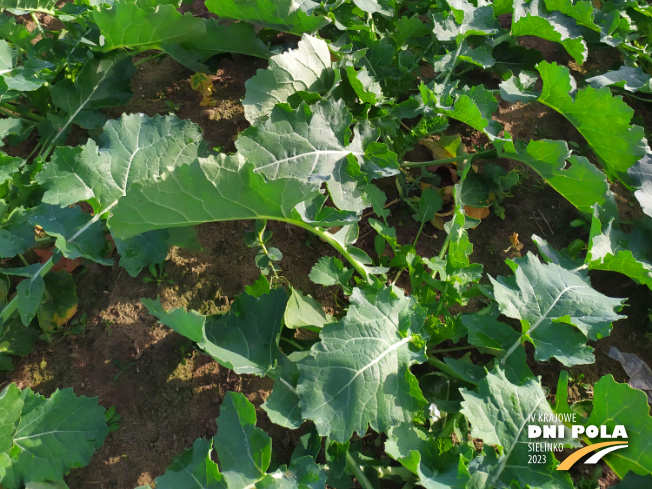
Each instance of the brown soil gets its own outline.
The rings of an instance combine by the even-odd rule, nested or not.
[[[159,296],[165,308],[182,307],[195,309],[205,314],[226,310],[233,299],[258,277],[253,251],[244,245],[243,234],[252,222],[231,222],[198,226],[198,239],[204,251],[171,250],[164,271],[172,282],[142,283],[147,272],[134,279],[116,265],[111,268],[92,265],[76,272],[81,313],[87,314],[86,332],[78,336],[60,334],[51,344],[37,343],[34,353],[16,361],[16,368],[1,378],[48,395],[58,388],[72,387],[78,395],[97,396],[104,407],[114,406],[121,417],[119,430],[111,434],[87,467],[73,471],[67,479],[70,488],[128,489],[153,482],[182,450],[190,446],[196,438],[213,436],[221,400],[227,391],[243,392],[258,408],[272,389],[272,381],[250,376],[240,377],[193,349],[188,340],[155,322],[139,300]],[[168,57],[142,63],[132,81],[134,97],[126,107],[110,111],[109,116],[117,117],[123,112],[172,113],[200,124],[210,145],[232,152],[235,136],[247,126],[240,100],[244,93],[244,82],[266,63],[252,58],[224,56],[213,79],[217,106],[205,109],[198,106],[202,96],[190,89],[191,72]],[[475,248],[471,260],[482,264],[491,276],[510,274],[507,264],[509,237],[515,231],[524,245],[523,254],[537,249],[530,237],[535,233],[559,249],[577,237],[586,238],[586,232],[568,225],[578,216],[574,208],[523,165],[503,160],[503,167],[521,172],[521,182],[505,202],[506,220],[491,216],[469,234]],[[584,387],[610,372],[621,382],[628,380],[619,364],[605,355],[611,344],[624,352],[635,353],[652,365],[651,342],[645,334],[651,291],[614,274],[593,274],[594,285],[608,295],[630,297],[629,318],[615,323],[612,335],[595,343],[597,363],[572,369],[572,401],[592,396]],[[336,309],[338,302],[332,290],[312,285],[307,274],[318,258],[334,252],[312,234],[272,222],[273,244],[283,252],[282,275],[295,287],[314,296],[329,309]],[[501,104],[497,118],[516,139],[564,139],[584,144],[582,137],[563,117],[539,104]],[[285,430],[271,423],[264,412],[257,408],[258,424],[273,437],[273,457],[280,462],[287,462],[301,432]],[[392,207],[392,220],[401,243],[412,242],[417,229],[407,206],[400,203]],[[425,257],[437,254],[446,234],[428,225],[416,250]],[[532,367],[553,390],[562,366],[554,361]],[[520,38],[523,46],[543,49],[546,58],[567,61],[557,47]],[[453,127],[460,132],[468,150],[487,141],[466,128]],[[374,257],[374,233],[362,223],[360,245]],[[607,468],[600,484],[604,488],[618,480]],[[379,183],[392,200],[395,187],[393,179]]]

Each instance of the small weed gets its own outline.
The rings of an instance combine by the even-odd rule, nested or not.
[[[135,362],[131,362],[127,363],[120,360],[116,360],[115,359],[114,364],[118,367],[119,371],[113,378],[114,382],[118,380],[131,366],[135,364]]]
[[[170,100],[165,99],[164,102],[170,113],[174,113],[180,110],[180,104],[177,104]]]
[[[119,428],[119,422],[121,418],[121,415],[117,413],[115,408],[116,407],[112,406],[106,411],[105,416],[106,422],[108,426],[110,433],[117,431]]]
[[[174,284],[174,280],[168,277],[168,274],[164,270],[164,265],[155,264],[151,264],[147,267],[151,275],[152,276],[146,276],[142,278],[143,283],[151,283],[156,282],[157,286],[164,282],[170,284]]]

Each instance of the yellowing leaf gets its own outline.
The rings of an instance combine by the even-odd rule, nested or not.
[[[466,205],[464,207],[464,211],[467,216],[472,218],[481,220],[489,216],[491,210],[487,207],[479,208]]]
[[[452,136],[441,136],[437,141],[426,139],[421,140],[421,144],[427,148],[435,160],[440,159],[451,158],[457,156],[459,148],[461,147],[461,138],[457,135]]]

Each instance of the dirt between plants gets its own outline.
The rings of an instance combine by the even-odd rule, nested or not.
[[[161,297],[164,308],[185,307],[207,314],[227,310],[233,299],[258,277],[253,251],[244,245],[243,233],[253,222],[230,222],[198,226],[197,233],[203,251],[170,250],[162,282],[143,283],[146,272],[133,279],[120,267],[89,266],[74,272],[80,301],[78,319],[85,314],[83,335],[58,335],[51,344],[38,343],[32,354],[16,361],[15,371],[3,373],[3,379],[48,395],[58,388],[72,388],[78,395],[97,396],[104,407],[114,406],[121,417],[119,430],[109,435],[104,446],[95,454],[89,466],[74,471],[66,478],[71,489],[129,489],[142,484],[151,484],[183,449],[190,447],[197,437],[213,437],[221,401],[227,391],[243,392],[257,407],[258,425],[272,436],[274,461],[286,464],[302,430],[289,431],[272,424],[260,407],[273,387],[270,379],[236,375],[193,349],[189,341],[158,323],[147,312],[139,299]],[[244,82],[266,63],[252,58],[224,56],[213,76],[217,106],[205,109],[199,106],[201,96],[189,88],[191,72],[168,57],[142,63],[132,81],[135,96],[127,106],[110,112],[116,118],[124,111],[151,114],[173,112],[200,125],[210,145],[232,152],[235,135],[247,126],[240,100],[244,94]],[[576,237],[586,238],[586,232],[569,224],[577,215],[575,209],[524,165],[503,161],[504,168],[520,172],[522,181],[513,191],[513,196],[505,201],[506,220],[491,215],[469,235],[475,247],[471,260],[482,264],[491,276],[511,273],[504,261],[509,255],[509,236],[515,231],[524,245],[523,253],[537,250],[530,237],[537,234],[559,249]],[[583,386],[610,372],[621,382],[627,379],[619,364],[605,355],[612,344],[624,352],[635,353],[652,365],[651,342],[646,335],[647,313],[651,291],[615,274],[594,274],[594,285],[610,296],[632,297],[625,311],[629,318],[615,323],[612,335],[595,343],[597,363],[571,369],[572,401],[593,395]],[[332,249],[307,232],[279,223],[270,223],[273,244],[283,252],[282,275],[295,287],[316,297],[332,314],[343,301],[332,289],[313,285],[307,274],[319,257],[334,253]],[[583,143],[582,138],[565,119],[540,104],[520,105],[501,104],[497,119],[518,139],[541,138],[567,139]],[[391,223],[397,227],[399,242],[412,242],[417,229],[408,207],[398,203],[392,207]],[[444,239],[444,233],[428,226],[419,242],[418,252],[424,256],[436,255]],[[553,361],[530,366],[554,392],[561,365]],[[467,150],[487,142],[461,124],[450,129],[461,134]],[[360,245],[374,256],[373,233],[362,223]],[[396,196],[392,179],[380,183],[391,201]],[[599,485],[606,487],[617,480],[607,467]],[[631,214],[640,212],[625,202],[621,207]]]

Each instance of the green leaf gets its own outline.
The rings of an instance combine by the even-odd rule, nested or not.
[[[303,417],[314,421],[320,435],[342,443],[347,442],[355,431],[361,437],[369,426],[377,432],[384,432],[397,422],[410,422],[425,402],[414,376],[409,370],[410,365],[425,361],[425,349],[410,345],[421,329],[425,318],[425,311],[399,289],[385,287],[380,290],[354,289],[350,299],[350,306],[346,317],[337,323],[326,324],[320,334],[321,341],[312,347],[309,355],[298,362],[300,376],[296,390],[300,400]]]
[[[224,19],[240,20],[260,26],[298,35],[314,32],[328,24],[329,21],[325,18],[311,15],[296,7],[297,2],[290,0],[206,0],[205,4],[209,11]]]
[[[310,279],[317,284],[327,286],[338,285],[342,286],[345,290],[350,290],[349,282],[353,275],[354,270],[346,268],[338,257],[327,257],[325,256],[320,258],[316,264],[312,268],[309,274]]]
[[[295,49],[270,57],[269,66],[266,70],[258,70],[257,74],[245,82],[246,92],[243,103],[246,119],[253,124],[270,114],[275,104],[287,102],[290,95],[300,91],[308,91],[314,93],[324,93],[332,87],[335,79],[333,70],[331,66],[331,55],[326,42],[318,38],[308,35],[304,35]]]
[[[514,7],[514,14],[512,26],[512,35],[516,37],[530,35],[561,44],[568,53],[581,65],[588,57],[588,49],[577,25],[573,19],[562,14],[546,12],[543,0],[515,0]]]
[[[594,384],[593,407],[588,420],[579,420],[586,425],[606,425],[608,433],[612,433],[616,425],[622,425],[626,429],[628,446],[624,449],[615,451],[606,455],[603,459],[621,479],[630,472],[642,475],[650,474],[652,470],[652,418],[649,414],[649,407],[646,394],[639,390],[631,388],[625,383],[617,383],[611,375],[606,375]],[[599,437],[590,439],[584,436],[582,440],[589,444],[598,443],[604,441],[614,441],[611,439],[603,439]]]
[[[168,230],[157,230],[147,232],[125,239],[114,238],[116,249],[120,255],[120,266],[126,269],[130,276],[135,277],[139,274],[142,269],[152,264],[162,265],[167,256],[170,236]]]
[[[58,107],[64,110],[66,114],[57,126],[54,134],[48,142],[51,144],[58,140],[68,129],[73,122],[86,129],[95,129],[102,124],[95,124],[97,114],[94,109],[123,106],[133,95],[129,86],[129,81],[135,70],[130,56],[121,53],[103,57],[94,57],[85,64],[76,78],[74,83],[69,80],[64,80],[56,84],[52,89],[52,101]],[[104,117],[100,115],[99,120],[103,121]],[[93,116],[90,124],[89,115]]]
[[[308,355],[308,352],[300,351],[292,353],[288,356],[280,356],[279,363],[277,369],[280,367],[280,372],[274,384],[272,392],[261,407],[266,411],[271,421],[276,424],[291,429],[296,429],[300,427],[303,422],[303,420],[299,406],[299,398],[296,392],[297,381],[300,374],[297,365],[298,361]]]
[[[266,475],[261,481],[256,484],[256,489],[321,489],[325,488],[327,476],[323,469],[317,465],[311,456],[305,456],[299,458],[293,459],[289,467],[282,466],[275,472]]]
[[[600,75],[585,79],[586,83],[596,89],[599,89],[606,86],[614,86],[621,87],[630,92],[635,92],[650,82],[651,77],[645,73],[640,67],[633,67],[623,66],[617,70],[606,72]]]
[[[553,263],[542,264],[535,255],[529,253],[526,257],[513,264],[515,277],[490,279],[494,287],[494,295],[502,314],[521,321],[523,337],[513,344],[501,360],[502,365],[524,339],[535,345],[535,360],[544,361],[554,356],[565,365],[570,366],[583,363],[593,363],[592,349],[586,345],[586,337],[594,341],[610,334],[612,322],[624,317],[613,312],[621,307],[623,300],[608,297],[596,291],[581,277]]]
[[[18,310],[21,319],[24,325],[28,326],[35,315],[45,292],[45,284],[40,274],[36,274],[30,278],[22,281],[16,286],[16,295],[18,302]]]
[[[0,120],[0,140],[4,139],[7,136],[13,134],[19,134],[22,128],[22,123],[21,119],[8,117]],[[0,48],[2,45],[2,41],[0,41]],[[2,56],[2,52],[0,50],[0,57]],[[3,146],[2,142],[0,142],[0,146]]]
[[[213,443],[203,438],[199,438],[194,442],[192,447],[186,450],[180,455],[176,457],[163,476],[157,477],[155,481],[156,489],[177,489],[181,488],[194,489],[226,489],[227,487],[224,477],[219,471],[217,464],[211,460],[211,453],[213,449]]]
[[[652,290],[652,256],[649,243],[652,238],[652,230],[647,230],[640,226],[633,227],[632,233],[628,234],[615,227],[615,219],[611,218],[606,225],[602,223],[597,210],[592,219],[587,255],[585,261],[590,269],[605,270],[622,273],[638,283],[646,285]]]
[[[333,319],[325,314],[320,304],[309,295],[304,295],[297,289],[291,288],[291,293],[284,315],[284,322],[286,327],[294,329],[307,327],[319,329],[328,323]]]
[[[499,150],[499,156],[522,162],[534,169],[543,179],[559,193],[582,212],[591,213],[595,203],[603,207],[608,198],[609,185],[605,175],[585,158],[573,155],[565,141],[555,141],[543,139],[529,142],[525,148],[523,144],[515,144],[516,152],[503,149]]]
[[[110,266],[114,261],[104,258],[107,251],[107,241],[101,226],[97,219],[93,219],[89,214],[83,212],[80,206],[63,208],[45,204],[40,204],[30,216],[29,223],[41,226],[46,233],[56,238],[55,244],[65,257],[72,259],[80,257],[86,258],[101,264]]]
[[[264,476],[270,464],[271,454],[271,438],[262,430],[255,427],[256,419],[255,408],[242,393],[227,392],[221,404],[220,415],[217,420],[218,432],[213,439],[215,448],[220,462],[220,467],[228,487],[245,487],[258,481]]]
[[[32,352],[34,341],[39,337],[40,333],[38,329],[30,327],[25,327],[17,317],[14,316],[2,325],[3,329],[0,335],[0,370],[13,370],[13,365],[11,356],[25,356]]]
[[[233,370],[239,374],[251,374],[263,376],[276,367],[281,355],[278,345],[287,298],[284,289],[276,289],[257,298],[244,294],[237,297],[228,313],[224,315],[202,316],[193,311],[187,312],[177,309],[170,312],[163,311],[158,301],[142,300],[150,313],[156,316],[160,322],[167,325],[179,333],[198,343],[198,346],[222,365]]]
[[[83,146],[57,148],[47,166],[35,178],[46,190],[42,202],[62,206],[72,205],[80,201],[87,201],[93,208],[95,214],[102,214],[116,205],[119,199],[125,195],[134,181],[148,181],[174,167],[188,163],[204,152],[201,133],[197,126],[187,121],[181,121],[175,116],[156,116],[151,118],[143,114],[123,115],[119,120],[108,120],[100,137],[100,149],[92,139]]]
[[[22,15],[29,12],[40,12],[53,13],[56,4],[56,0],[2,0],[1,8],[8,10],[15,15]]]
[[[203,330],[206,318],[195,311],[186,311],[179,308],[168,311],[164,310],[158,298],[154,300],[144,298],[140,300],[148,310],[148,312],[156,317],[160,323],[169,327],[194,342],[199,343],[203,341]]]
[[[572,483],[568,473],[555,470],[557,463],[552,451],[545,453],[545,462],[541,464],[528,464],[528,448],[527,427],[530,417],[548,416],[552,420],[553,413],[546,399],[546,395],[537,379],[532,379],[520,386],[510,383],[502,370],[496,369],[487,374],[480,382],[476,391],[461,389],[461,393],[464,399],[461,412],[471,424],[471,436],[482,439],[485,445],[499,445],[502,449],[497,459],[494,450],[485,449],[486,456],[476,457],[474,466],[468,469],[473,473],[481,473],[487,478],[484,487],[489,487],[572,488]],[[568,443],[568,439],[560,439],[554,441]]]
[[[498,33],[500,27],[494,16],[492,7],[488,5],[476,6],[465,0],[455,1],[450,3],[453,14],[446,17],[437,12],[433,15],[434,27],[434,33],[438,41],[451,41],[456,40],[458,44],[469,36],[483,36],[492,35]]]
[[[522,336],[508,325],[498,320],[499,311],[495,304],[474,314],[462,315],[461,322],[468,331],[468,342],[472,345],[485,349],[499,358],[516,342],[520,342]],[[534,376],[526,362],[527,356],[524,348],[517,348],[506,360],[503,367],[507,379],[512,383],[521,385]]]
[[[58,330],[71,319],[73,315],[77,312],[78,302],[75,283],[69,272],[61,271],[62,272],[50,273],[44,276],[44,280],[46,288],[46,292],[37,312],[37,316],[41,330],[48,334],[53,333]]]
[[[316,185],[292,178],[284,178],[268,181],[261,175],[254,172],[252,167],[237,156],[220,155],[198,160],[189,165],[183,165],[158,179],[144,180],[133,185],[126,196],[118,202],[113,214],[108,220],[113,236],[123,239],[146,231],[177,226],[187,226],[212,221],[253,219],[291,220],[295,205],[319,194]]]
[[[103,407],[99,406],[97,398],[76,397],[71,389],[58,390],[48,399],[27,389],[22,392],[22,401],[18,402],[15,395],[21,395],[15,385],[11,383],[0,395],[0,407],[2,431],[0,442],[2,449],[0,456],[0,465],[2,472],[0,483],[8,489],[18,489],[26,481],[41,482],[62,480],[64,476],[70,469],[87,465],[93,452],[102,445],[108,432]],[[16,427],[17,415],[19,420]]]
[[[172,5],[166,4],[143,8],[134,3],[128,2],[115,2],[111,8],[102,8],[92,12],[93,19],[99,28],[104,40],[100,50],[106,52],[121,48],[158,49],[165,43],[178,43],[192,40],[194,36],[204,33],[204,24],[201,19],[189,12],[183,15]]]
[[[568,68],[544,61],[537,65],[543,81],[542,93],[539,99],[540,102],[554,109],[568,119],[584,137],[603,163],[608,174],[613,177],[620,173],[625,172],[646,154],[646,144],[644,140],[644,132],[642,127],[629,125],[634,112],[619,96],[614,97],[607,87],[596,90],[591,86],[579,91],[573,96],[569,95],[576,85],[571,77]]]
[[[644,213],[651,217],[652,217],[652,155],[649,153],[645,153],[647,154],[628,170],[628,174],[637,188],[635,195]]]
[[[269,118],[260,125],[251,127],[240,133],[235,145],[243,157],[255,164],[255,171],[264,174],[268,179],[275,180],[280,178],[291,177],[311,182],[324,180],[335,205],[342,210],[359,211],[370,205],[361,187],[358,175],[368,167],[375,172],[374,177],[395,175],[398,170],[396,155],[388,150],[385,144],[377,143],[378,134],[375,130],[361,131],[361,123],[355,126],[356,137],[350,141],[353,117],[342,101],[325,101],[311,106],[302,103],[295,111],[285,104],[275,106]]]

